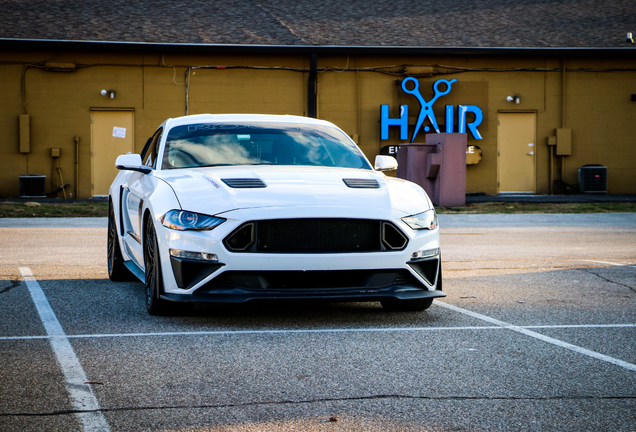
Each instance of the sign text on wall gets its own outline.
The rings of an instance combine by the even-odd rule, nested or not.
[[[436,133],[440,133],[436,118],[433,111],[433,105],[439,97],[446,95],[451,91],[451,85],[458,80],[456,79],[447,80],[443,79],[437,80],[433,85],[435,95],[429,102],[425,101],[419,90],[419,81],[412,77],[408,77],[402,81],[401,88],[405,93],[414,95],[420,103],[420,110],[411,141],[409,142],[413,142],[424,122],[428,118],[431,125]],[[459,105],[458,110],[458,133],[466,133],[467,128],[474,138],[478,140],[482,138],[477,128],[483,120],[483,114],[481,109],[474,105]],[[400,118],[389,118],[389,105],[381,105],[381,140],[387,140],[389,137],[389,126],[400,126],[400,140],[408,140],[408,105],[400,105]],[[445,105],[445,116],[446,118],[445,133],[454,133],[455,105]],[[468,112],[474,114],[474,120],[471,122],[466,121]],[[446,84],[446,90],[439,90],[439,84]],[[429,132],[432,128],[428,125],[423,128],[425,132]],[[414,87],[410,90],[406,84],[413,83]]]

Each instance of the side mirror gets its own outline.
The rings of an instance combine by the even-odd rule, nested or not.
[[[393,156],[377,155],[375,161],[375,170],[380,171],[385,171],[396,170],[398,166],[397,160]]]
[[[142,164],[142,160],[140,154],[125,154],[117,157],[115,165],[120,170],[128,170],[140,172],[146,174],[150,173],[153,169]]]

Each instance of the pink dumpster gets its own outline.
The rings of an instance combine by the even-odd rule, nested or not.
[[[466,184],[466,161],[467,133],[442,133],[440,134],[426,134],[426,143],[416,143],[402,144],[396,155],[398,162],[397,177],[411,181],[423,187],[435,205],[447,207],[465,206]]]

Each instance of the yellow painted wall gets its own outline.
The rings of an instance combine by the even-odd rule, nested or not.
[[[65,183],[72,183],[67,192],[75,192],[75,136],[80,136],[79,197],[90,197],[90,112],[92,108],[133,109],[135,118],[134,142],[136,151],[140,151],[146,140],[166,118],[184,115],[186,110],[184,76],[187,66],[239,66],[309,68],[309,56],[224,55],[85,52],[30,52],[0,51],[0,176],[0,197],[19,197],[19,176],[23,174],[46,174],[48,191],[60,185],[49,150],[57,147],[63,152],[59,160]],[[439,123],[444,124],[444,105],[477,105],[483,110],[484,120],[479,130],[484,139],[478,142],[469,137],[469,144],[479,145],[483,153],[482,162],[467,167],[467,192],[497,193],[497,118],[500,111],[529,111],[537,113],[536,180],[538,193],[549,193],[550,159],[546,141],[563,122],[563,76],[561,72],[514,71],[478,71],[419,78],[422,95],[428,101],[433,95],[432,84],[438,79],[458,79],[449,94],[438,99],[434,107]],[[412,124],[419,113],[419,104],[413,96],[404,94],[394,82],[405,77],[366,71],[340,71],[345,67],[358,68],[410,64],[422,65],[435,64],[467,68],[507,69],[512,68],[561,68],[561,59],[470,56],[392,56],[376,57],[318,56],[318,67],[336,69],[318,73],[318,117],[334,122],[350,135],[358,134],[362,150],[372,160],[383,145],[399,144],[398,127],[390,127],[390,140],[380,142],[380,104],[390,104],[391,117],[397,117],[399,103],[408,104]],[[636,103],[629,99],[636,90],[636,72],[591,72],[579,70],[567,72],[565,82],[565,127],[572,129],[573,155],[564,158],[566,183],[577,184],[577,167],[596,162],[608,167],[608,189],[610,193],[636,193],[636,154],[631,126],[636,123]],[[264,113],[306,115],[308,72],[261,69],[227,69],[192,69],[189,79],[189,113]],[[636,68],[636,60],[582,58],[567,60],[568,69],[591,69]],[[26,109],[31,121],[31,153],[19,154],[19,116],[22,112],[21,79],[24,74]],[[25,65],[52,61],[80,64],[75,72],[53,72],[38,68],[23,69]],[[116,90],[116,99],[110,99],[99,94],[102,89]],[[521,104],[506,102],[506,95],[521,95]],[[416,141],[424,141],[424,133],[420,132]]]

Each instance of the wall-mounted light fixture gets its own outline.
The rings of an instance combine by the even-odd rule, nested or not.
[[[520,97],[519,95],[516,95],[512,96],[507,96],[506,100],[510,102],[514,102],[515,104],[519,104],[520,102]]]
[[[627,32],[626,41],[626,43],[634,43],[634,38],[633,40],[632,32]]]
[[[101,95],[103,96],[107,96],[107,94],[109,98],[114,99],[115,97],[115,90],[107,90],[103,89],[105,90],[101,90]]]

